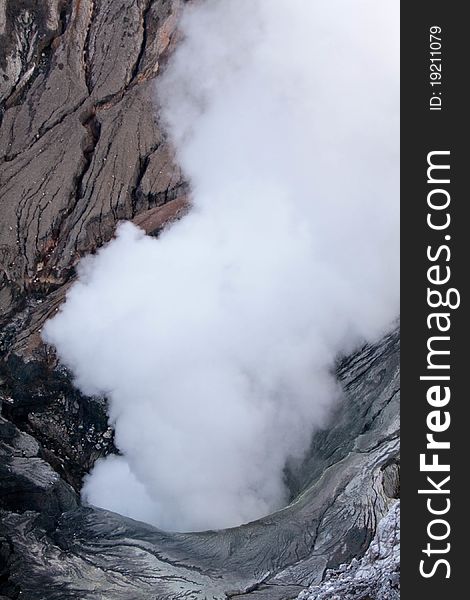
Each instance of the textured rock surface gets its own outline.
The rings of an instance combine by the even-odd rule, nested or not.
[[[40,3],[29,0],[0,0],[0,72],[1,88],[0,169],[0,282],[0,314],[10,317],[24,307],[26,298],[41,297],[49,304],[48,292],[61,286],[73,276],[73,267],[81,255],[94,249],[111,237],[118,219],[130,218],[179,197],[185,191],[179,170],[173,164],[172,153],[161,132],[152,101],[154,78],[171,47],[181,0],[50,0]],[[33,308],[31,318],[37,331],[47,311],[43,307],[37,316]]]
[[[39,512],[43,516],[54,516],[64,511],[76,508],[78,504],[77,497],[71,487],[65,483],[51,466],[41,458],[40,446],[34,438],[21,431],[0,416],[0,505],[2,509],[19,511],[32,510]]]
[[[0,400],[3,400],[2,414],[25,432],[33,436],[41,445],[42,457],[71,485],[78,491],[84,474],[90,469],[96,459],[114,450],[112,429],[108,427],[105,401],[99,398],[84,398],[72,385],[68,374],[61,370],[52,370],[47,363],[36,360],[25,363],[17,357],[11,357],[2,364],[3,383],[0,392]]]
[[[99,398],[90,403],[72,388],[68,375],[54,369],[56,357],[40,343],[40,331],[45,320],[57,309],[74,277],[74,267],[79,258],[111,238],[118,220],[129,217],[151,234],[157,234],[166,223],[183,214],[187,206],[185,185],[160,128],[153,103],[154,80],[174,42],[176,23],[183,0],[0,0],[0,393],[6,417],[40,441],[44,458],[76,489],[96,458],[113,450],[112,432],[107,427],[105,405]]]
[[[85,398],[73,387],[68,373],[58,368],[54,354],[39,342],[42,323],[57,309],[74,277],[74,267],[81,255],[91,252],[112,237],[117,221],[127,217],[155,236],[170,221],[183,215],[188,206],[187,189],[160,128],[152,100],[154,81],[177,39],[176,22],[184,0],[0,0],[0,401],[1,523],[0,534],[0,598],[133,600],[250,598],[257,600],[286,600],[321,580],[325,572],[364,554],[375,534],[378,520],[387,514],[398,492],[398,336],[397,332],[343,361],[337,368],[346,394],[331,427],[315,436],[306,460],[287,473],[293,501],[286,509],[253,523],[232,530],[194,534],[170,534],[102,510],[78,506],[77,496],[83,475],[97,458],[113,451],[113,433],[107,426],[105,400]]]
[[[355,559],[348,565],[343,565],[336,571],[327,571],[324,582],[320,585],[313,586],[299,595],[298,600],[399,600],[400,594],[400,505],[398,501],[379,524],[377,532],[365,556],[360,560]]]

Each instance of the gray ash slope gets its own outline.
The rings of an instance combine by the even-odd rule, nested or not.
[[[6,456],[7,488],[5,497],[11,499],[3,516],[2,533],[3,575],[6,592],[13,598],[20,589],[22,598],[51,600],[55,598],[151,599],[251,597],[278,600],[293,598],[306,587],[320,582],[325,572],[364,554],[376,532],[378,521],[387,514],[398,493],[398,471],[399,431],[398,412],[399,392],[398,333],[394,332],[375,346],[367,346],[340,365],[338,373],[346,391],[331,428],[314,438],[308,457],[296,477],[305,487],[287,508],[252,523],[228,530],[188,534],[168,534],[150,526],[100,509],[79,507],[72,490],[39,455],[38,444],[28,435],[20,432],[11,424],[2,421],[2,453]],[[15,507],[15,485],[22,498],[21,506]],[[34,468],[24,466],[34,460]]]
[[[56,357],[40,343],[40,330],[45,320],[56,311],[74,277],[74,267],[80,257],[111,239],[119,219],[132,219],[152,234],[185,211],[186,187],[154,112],[151,98],[153,81],[176,41],[175,26],[183,0],[49,0],[43,2],[5,0],[0,3],[0,397],[3,409],[0,424],[0,461],[1,467],[0,596],[32,599],[147,599],[248,597],[273,600],[293,598],[303,589],[321,581],[324,572],[365,553],[380,521],[394,503],[398,487],[398,335],[396,331],[376,345],[367,346],[338,366],[346,396],[330,428],[316,435],[305,462],[287,474],[293,500],[290,506],[257,522],[226,531],[195,534],[170,534],[102,510],[81,507],[78,494],[82,477],[96,459],[114,450],[112,433],[107,426],[105,400],[84,398],[72,385],[69,375],[57,368]]]
[[[376,600],[400,600],[400,502],[397,502],[379,524],[377,532],[366,554],[359,560],[354,558],[349,565],[343,564],[336,570],[328,570],[321,584],[312,586],[299,595],[299,600],[335,600],[339,598],[343,600],[356,600],[360,598],[372,598]]]

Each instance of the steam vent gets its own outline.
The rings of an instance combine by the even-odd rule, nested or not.
[[[355,27],[375,26],[340,46],[358,13],[353,0],[340,0],[341,12],[306,0],[0,0],[0,600],[229,600],[399,600],[399,423],[398,198],[395,62],[386,28],[397,16],[391,2],[384,14],[374,13],[373,0],[362,2],[373,17]],[[356,95],[331,94],[349,84],[345,56],[366,67]]]

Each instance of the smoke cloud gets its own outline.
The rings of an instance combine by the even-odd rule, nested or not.
[[[398,315],[399,212],[399,142],[398,3],[391,0],[208,0],[186,7],[181,23],[184,38],[156,86],[156,100],[192,192],[192,210],[155,240],[128,222],[119,226],[115,240],[79,264],[78,277],[59,313],[45,325],[44,340],[56,346],[62,361],[74,372],[76,385],[86,394],[107,394],[110,419],[116,430],[116,443],[122,455],[99,460],[84,483],[84,500],[170,530],[195,530],[233,526],[259,517],[280,507],[288,500],[282,472],[288,459],[303,456],[315,430],[325,426],[339,394],[333,371],[336,356],[384,333]]]

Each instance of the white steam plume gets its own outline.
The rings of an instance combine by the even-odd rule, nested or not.
[[[57,347],[61,360],[74,371],[77,386],[86,394],[106,393],[121,455],[100,460],[86,481],[83,494],[87,501],[169,529],[194,530],[237,525],[277,509],[287,500],[282,471],[288,458],[303,456],[315,429],[325,425],[338,392],[332,370],[337,353],[350,351],[359,341],[380,336],[398,314],[398,147],[398,2],[391,0],[205,0],[185,9],[181,25],[184,37],[158,86],[158,100],[180,163],[192,187],[192,212],[154,240],[129,223],[121,226],[114,241],[79,265],[79,276],[59,314],[45,325],[44,339]]]

